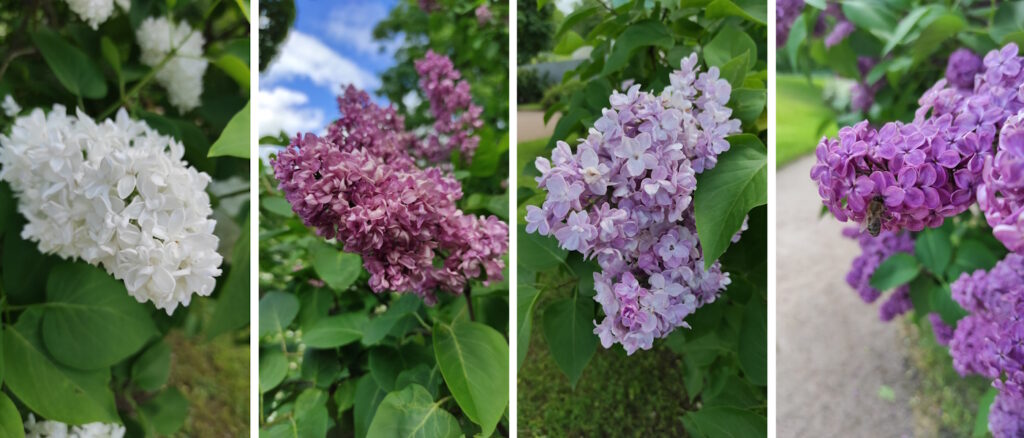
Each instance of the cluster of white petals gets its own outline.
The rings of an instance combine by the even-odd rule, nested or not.
[[[203,56],[204,36],[198,31],[194,31],[188,23],[183,22],[175,24],[163,17],[156,18],[150,17],[143,21],[136,31],[136,37],[141,50],[141,61],[151,67],[157,67],[174,50],[173,57],[156,73],[156,79],[168,92],[170,102],[182,113],[199,106],[203,88],[202,78],[209,63]]]
[[[161,135],[144,123],[132,120],[123,109],[112,119],[97,123],[83,112],[71,116],[63,106],[56,105],[48,115],[38,108],[28,115],[17,118],[9,136],[0,135],[0,179],[8,182],[19,200],[18,210],[28,221],[21,233],[23,238],[37,242],[40,251],[68,258],[80,258],[93,265],[101,266],[116,278],[124,282],[129,293],[140,302],[151,301],[170,315],[179,304],[187,307],[193,293],[204,296],[212,293],[223,257],[217,253],[218,239],[213,233],[216,222],[209,218],[213,212],[205,189],[211,178],[183,161],[184,146],[170,137]]]
[[[14,99],[13,96],[8,94],[5,97],[3,101],[0,105],[5,115],[12,118],[16,116],[20,113],[22,108],[20,106]]]
[[[69,8],[79,16],[82,20],[86,22],[95,30],[98,26],[106,21],[110,18],[114,11],[115,0],[66,0]],[[116,0],[117,6],[126,11],[130,10],[131,0]]]
[[[121,438],[125,436],[126,430],[124,426],[115,424],[91,423],[79,426],[68,426],[67,424],[55,421],[37,421],[32,413],[29,413],[28,417],[24,424],[26,438]]]

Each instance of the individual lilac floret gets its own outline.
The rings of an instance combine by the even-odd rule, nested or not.
[[[325,138],[310,134],[297,136],[272,162],[279,185],[292,208],[307,226],[315,227],[319,235],[342,242],[345,251],[360,254],[370,275],[369,285],[374,292],[410,291],[422,296],[429,305],[436,301],[435,291],[439,289],[461,294],[470,280],[480,277],[486,283],[501,280],[508,240],[508,226],[496,217],[480,217],[464,214],[455,204],[462,196],[461,185],[452,177],[433,167],[421,170],[407,154],[408,147],[415,143],[414,137],[403,130],[402,121],[391,108],[382,109],[372,103],[364,92],[350,88],[338,99],[341,116],[329,129]]]
[[[862,252],[859,256],[855,258],[846,277],[846,282],[857,291],[862,300],[867,303],[874,303],[883,293],[870,285],[870,280],[878,266],[895,253],[913,253],[915,248],[914,241],[910,233],[902,232],[883,231],[876,237],[862,231],[857,227],[848,227],[842,232],[845,236],[857,240]],[[909,285],[902,285],[894,290],[890,296],[879,309],[880,319],[887,321],[910,310],[912,306],[909,296]]]
[[[993,386],[1000,390],[1002,396],[1018,399],[1024,398],[1024,256],[1011,253],[989,271],[978,270],[971,274],[965,273],[951,285],[952,298],[970,313],[959,321],[950,344],[950,353],[953,358],[954,368],[961,374],[979,374],[993,380]]]
[[[948,346],[954,335],[954,328],[945,323],[939,314],[935,313],[930,313],[928,316],[929,321],[932,326],[934,336],[937,343],[944,346]]]
[[[1024,74],[1017,68],[1018,76],[1011,76],[1015,47],[1012,43],[1002,50],[990,53],[984,69],[977,74],[974,89],[970,91],[950,86],[946,79],[941,79],[920,98],[914,121],[909,123],[889,122],[876,131],[866,121],[841,129],[836,138],[824,138],[816,149],[817,163],[811,170],[811,178],[817,182],[820,196],[833,215],[841,221],[866,222],[871,203],[883,203],[882,228],[888,230],[906,229],[916,231],[941,225],[945,218],[961,213],[974,202],[986,160],[991,158],[996,134],[1008,118],[1024,107],[1019,91]]]
[[[983,171],[983,182],[979,188],[977,196],[979,205],[995,235],[1009,250],[1016,252],[1024,252],[1024,111],[1008,118],[1000,132],[997,150],[994,158],[988,162]]]
[[[434,131],[422,144],[419,154],[433,162],[445,161],[453,150],[459,150],[464,160],[470,163],[481,138],[474,132],[484,124],[481,119],[482,107],[473,104],[469,83],[461,78],[461,73],[455,69],[449,57],[428,50],[424,58],[415,62],[415,67],[420,77],[419,85],[428,99],[431,112],[435,120]]]
[[[602,271],[595,273],[595,300],[601,304],[606,317],[594,328],[606,349],[619,342],[630,355],[638,349],[650,349],[654,339],[664,337],[677,327],[687,327],[685,318],[702,305],[712,302],[730,281],[717,262],[705,271],[703,257],[696,231],[691,200],[696,186],[696,174],[716,166],[718,155],[730,148],[725,136],[739,132],[740,122],[731,118],[732,111],[726,106],[732,91],[715,66],[703,73],[698,70],[696,54],[682,59],[681,68],[670,75],[671,84],[659,94],[641,91],[639,85],[631,85],[625,93],[614,92],[609,98],[610,104],[575,150],[560,140],[549,158],[537,158],[538,186],[548,193],[542,207],[527,206],[526,231],[555,236],[561,247],[596,259]]]
[[[990,408],[988,419],[989,421],[989,430],[992,434],[994,438],[1016,438],[1024,436],[1024,399],[1011,397],[1001,393],[997,395]]]
[[[982,60],[972,50],[965,48],[960,48],[951,54],[948,61],[945,77],[950,84],[961,89],[973,89],[975,77],[982,67]]]

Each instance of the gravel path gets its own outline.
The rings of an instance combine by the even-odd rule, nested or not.
[[[777,222],[777,432],[779,437],[892,437],[913,436],[913,422],[909,399],[915,387],[907,376],[906,348],[897,323],[882,323],[877,316],[878,303],[866,306],[845,282],[844,278],[852,260],[858,253],[857,243],[840,235],[844,225],[830,216],[818,218],[821,202],[808,175],[814,160],[813,156],[800,159],[780,169],[777,174],[777,198],[779,216]],[[896,396],[888,401],[879,396],[882,386],[890,388]]]
[[[559,119],[559,114],[554,114],[547,124],[545,125],[543,120],[544,112],[540,111],[517,111],[517,142],[522,142],[542,138],[550,137]]]

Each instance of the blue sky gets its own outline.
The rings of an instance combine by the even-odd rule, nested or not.
[[[343,85],[352,84],[371,91],[379,87],[379,74],[393,64],[393,52],[399,41],[393,41],[384,45],[384,53],[380,52],[381,43],[373,40],[372,29],[397,4],[397,0],[371,1],[340,0],[336,1],[296,0],[296,21],[276,57],[260,77],[256,116],[260,135],[277,135],[282,129],[291,136],[298,132],[322,132],[327,124],[337,116],[335,97]]]

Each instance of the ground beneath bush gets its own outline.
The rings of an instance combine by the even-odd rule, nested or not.
[[[795,161],[777,171],[777,388],[777,436],[794,437],[844,436],[849,437],[897,437],[914,435],[914,424],[910,399],[918,390],[909,368],[907,353],[909,346],[898,322],[886,324],[878,319],[878,303],[867,306],[843,280],[850,264],[859,251],[855,242],[840,235],[844,225],[830,216],[818,218],[822,203],[808,174],[815,157],[809,156]]]
[[[172,351],[172,365],[168,384],[178,389],[189,402],[188,417],[179,436],[226,437],[249,436],[249,348],[247,343],[241,344],[232,339],[232,334],[226,334],[209,341],[201,336],[193,338],[175,330],[166,337]]]

